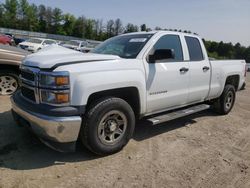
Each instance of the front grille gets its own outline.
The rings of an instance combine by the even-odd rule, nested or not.
[[[32,73],[24,71],[21,70],[21,74],[22,78],[23,78],[30,81],[35,81],[35,75]]]
[[[21,92],[24,97],[34,102],[36,101],[35,97],[35,93],[34,90],[30,89],[26,87],[22,86],[21,88]]]

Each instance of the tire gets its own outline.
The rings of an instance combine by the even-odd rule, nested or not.
[[[220,114],[223,115],[225,115],[229,113],[232,109],[234,105],[235,101],[236,94],[235,89],[236,88],[232,85],[226,85],[221,96],[217,99],[213,105],[215,111]]]
[[[80,133],[80,139],[85,147],[87,147],[89,150],[98,155],[107,155],[115,153],[121,150],[129,141],[133,134],[135,125],[135,116],[133,110],[129,104],[125,100],[118,98],[111,97],[107,98],[103,98],[99,100],[92,104],[84,117]]]
[[[0,70],[0,95],[11,95],[16,92],[19,87],[20,83],[19,78],[16,72],[11,70]]]

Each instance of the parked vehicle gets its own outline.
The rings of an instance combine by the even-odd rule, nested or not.
[[[21,65],[22,88],[11,99],[12,103],[13,115],[18,124],[27,125],[37,134],[44,143],[60,151],[72,151],[78,138],[90,150],[95,153],[101,155],[111,154],[120,151],[128,142],[133,134],[136,120],[142,118],[155,125],[213,107],[219,113],[224,115],[229,113],[234,106],[235,98],[235,92],[241,88],[245,80],[245,60],[238,60],[210,61],[201,38],[190,34],[166,31],[132,33],[118,36],[110,39],[101,44],[90,53],[84,54],[58,46],[52,46],[26,58]]]
[[[71,41],[66,41],[62,46],[67,48],[79,51],[86,53],[90,51],[95,48],[95,47],[101,43],[100,41],[92,41],[88,40],[84,41],[76,40],[69,40]]]
[[[88,53],[89,52],[102,43],[103,42],[97,41],[93,41],[87,40],[87,42],[86,46],[82,47],[79,51],[86,53]]]
[[[80,51],[81,51],[81,49],[87,45],[87,42],[86,41],[76,40],[69,40],[71,41],[67,41],[63,44],[61,45],[64,47],[75,50]]]
[[[58,43],[56,41],[51,39],[36,38],[32,38],[30,39],[29,39],[23,42],[19,43],[19,47],[25,50],[27,50],[31,52],[36,52],[47,46],[52,45],[50,44],[54,44]]]
[[[247,63],[247,71],[250,71],[250,63]]]
[[[11,38],[13,42],[13,45],[18,45],[20,43],[25,41],[26,40],[22,38],[18,38],[12,34],[8,33],[5,33],[5,35]]]
[[[19,86],[20,81],[19,80],[19,76],[20,72],[19,71],[19,67],[23,58],[30,53],[21,49],[15,47],[3,45],[0,45],[0,95],[10,95],[14,93],[17,89]]]
[[[11,37],[4,35],[0,35],[0,44],[9,45],[13,45],[14,42]]]

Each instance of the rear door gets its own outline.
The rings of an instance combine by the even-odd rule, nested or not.
[[[210,79],[211,70],[210,65],[208,58],[204,52],[205,52],[205,48],[201,40],[201,39],[192,36],[185,36],[185,39],[187,47],[189,54],[189,71],[190,77],[189,88],[188,103],[192,103],[204,101],[204,100],[208,95],[209,91]]]

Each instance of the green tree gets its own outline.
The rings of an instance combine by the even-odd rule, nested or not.
[[[63,30],[65,31],[66,35],[71,35],[69,36],[73,35],[73,30],[76,23],[76,19],[73,15],[69,14],[65,14],[63,17],[63,23],[64,21],[63,26]]]
[[[113,20],[109,20],[106,25],[106,28],[107,38],[113,37],[115,35],[114,30],[114,21]]]
[[[147,28],[146,24],[142,24],[140,27],[141,32],[142,31],[146,31],[147,29]]]
[[[1,27],[5,27],[4,20],[5,20],[4,15],[4,8],[2,4],[0,4],[0,25]]]
[[[53,9],[52,14],[52,23],[53,27],[52,28],[52,32],[55,34],[65,34],[67,33],[63,30],[62,23],[63,18],[62,11],[62,10],[58,8],[54,8],[56,9]]]
[[[120,19],[119,18],[115,20],[114,25],[114,35],[118,35],[122,33],[123,32],[122,23]]]
[[[138,26],[131,23],[128,23],[125,28],[125,33],[136,32],[138,32],[139,29]]]
[[[75,23],[73,31],[73,36],[78,37],[83,37],[84,32],[85,28],[85,24],[86,18],[83,16],[82,16],[78,18]]]
[[[43,5],[39,5],[38,10],[38,19],[39,31],[42,32],[46,32],[47,30],[46,31],[47,26],[46,21],[46,7]]]
[[[17,21],[18,4],[17,0],[6,0],[4,5],[3,3],[3,6],[5,11],[4,12],[4,18],[5,16],[4,24],[6,27],[11,28],[17,29],[18,28]]]

